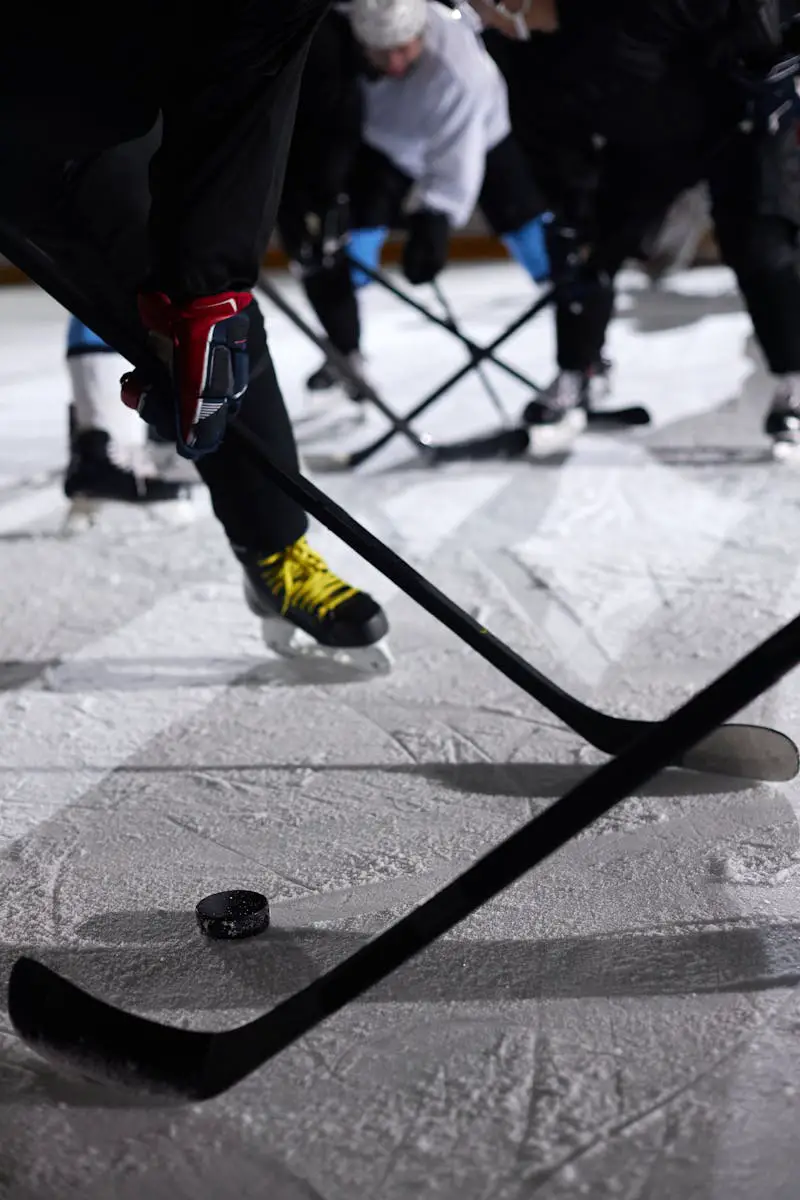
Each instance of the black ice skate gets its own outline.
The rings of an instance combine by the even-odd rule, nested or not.
[[[137,470],[133,462],[127,462],[118,454],[108,433],[99,429],[76,432],[71,422],[70,439],[70,458],[64,479],[64,491],[71,504],[64,526],[64,533],[76,532],[83,526],[94,524],[104,505],[110,502],[134,505],[181,504],[181,512],[185,506],[186,488],[182,484],[160,478],[152,467],[144,463],[141,470]]]
[[[345,433],[364,424],[367,414],[365,402],[368,398],[367,389],[358,381],[363,379],[364,361],[359,352],[355,351],[346,357],[353,370],[353,377],[348,379],[332,362],[326,362],[306,380],[307,393],[303,408],[295,418],[299,440],[313,440],[320,437],[330,437]]]
[[[309,393],[314,394],[339,389],[348,399],[359,405],[368,398],[367,391],[359,381],[363,379],[365,368],[365,361],[360,352],[356,350],[344,356],[352,369],[353,377],[348,379],[332,362],[327,361],[307,378],[306,387]]]
[[[309,546],[305,538],[301,538],[282,552],[266,556],[250,551],[234,548],[245,572],[245,599],[251,611],[262,620],[263,634],[266,646],[284,657],[324,657],[369,673],[386,674],[391,669],[392,659],[384,640],[388,631],[388,622],[382,609],[371,596],[349,585],[331,571],[322,557]]]
[[[771,407],[764,424],[764,431],[773,441],[773,455],[777,460],[800,463],[800,374],[785,376],[780,382],[774,395]]]

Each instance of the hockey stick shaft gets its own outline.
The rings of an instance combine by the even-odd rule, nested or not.
[[[538,393],[543,390],[516,368],[502,360],[495,357],[494,352],[495,346],[483,347],[476,343],[466,335],[447,317],[441,318],[415,298],[394,284],[385,273],[347,255],[347,260],[353,268],[361,272],[432,323],[451,333],[466,347],[472,356],[471,365],[488,360],[526,387]],[[556,289],[550,289],[546,294],[548,305],[554,297]]]
[[[551,682],[456,604],[433,584],[305,477],[285,471],[273,461],[264,441],[238,420],[231,420],[230,429],[248,445],[266,471],[282,490],[426,610],[507,677],[594,744],[596,733],[591,721],[582,720],[582,709],[587,715],[593,712]]]
[[[492,359],[493,352],[551,303],[553,294],[551,290],[536,301],[492,341],[489,345],[477,352],[473,358],[452,374],[432,392],[422,399],[407,415],[405,420],[410,421],[419,416],[448,392],[474,369],[477,362]],[[351,455],[351,466],[357,466],[366,461],[386,445],[395,435],[395,430],[390,430],[365,447]]]
[[[279,1043],[262,1046],[261,1062],[277,1053],[403,965],[550,856],[626,798],[680,755],[761,695],[800,662],[800,617],[795,618],[662,722],[657,723],[620,756],[603,765],[543,813],[533,819],[445,887],[310,986],[262,1018],[264,1031],[279,1034]],[[240,1073],[252,1052],[251,1036],[234,1040],[238,1031],[234,1031],[228,1049],[234,1060],[220,1068]],[[235,1062],[237,1048],[244,1053],[245,1061]]]
[[[479,362],[475,364],[476,374],[495,411],[506,426],[509,422],[509,417],[502,403],[498,394],[486,372],[484,363]],[[437,278],[432,283],[432,290],[447,320],[456,336],[463,341],[462,333],[453,309]]]
[[[231,422],[231,430],[247,444],[265,471],[281,489],[424,609],[506,677],[596,748],[611,754],[618,753],[641,733],[645,723],[612,716],[590,707],[560,688],[457,605],[431,582],[359,523],[346,511],[302,475],[285,471],[272,461],[268,448],[260,437],[237,420]],[[715,751],[709,754],[715,770],[724,769],[724,759]],[[695,769],[709,769],[700,762],[688,764]],[[777,739],[783,736],[765,730]]]
[[[258,286],[276,308],[325,355],[347,381],[360,387],[369,401],[391,422],[394,431],[406,437],[423,454],[427,452],[426,445],[409,425],[407,420],[401,417],[389,408],[370,383],[355,371],[346,356],[314,330],[310,325],[281,294],[279,290],[271,282],[265,272],[261,272]]]
[[[224,1033],[205,1033],[167,1026],[125,1012],[89,995],[48,968],[24,957],[13,965],[9,988],[9,1014],[21,1038],[44,1054],[64,1060],[89,1077],[186,1101],[209,1099],[230,1088],[404,965],[590,826],[679,756],[755,699],[800,662],[800,616],[781,629],[661,723],[655,724],[621,755],[603,765],[543,813],[535,817],[446,886],[334,968],[254,1021]]]

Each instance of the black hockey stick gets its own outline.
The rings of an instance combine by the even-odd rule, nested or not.
[[[509,416],[505,409],[499,396],[487,374],[483,362],[478,362],[475,366],[476,374],[485,392],[502,423],[507,427],[511,424]],[[431,289],[445,317],[453,332],[462,342],[464,338],[459,322],[438,278],[432,280]]]
[[[482,347],[466,336],[449,313],[443,320],[406,291],[396,286],[384,272],[360,263],[354,259],[349,259],[350,263],[390,293],[433,323],[448,331],[465,345],[470,354],[471,368],[476,369],[486,359],[540,396],[545,390],[515,368],[495,356],[491,349]],[[608,428],[637,426],[649,424],[651,419],[648,410],[640,405],[611,409],[587,409],[587,421],[590,427]],[[547,295],[550,301],[557,297],[559,289],[564,287],[568,281],[557,281]],[[444,391],[450,390],[456,381],[452,379],[447,381]],[[433,398],[438,400],[444,393],[438,388]],[[423,403],[434,402],[429,396]]]
[[[523,426],[514,429],[469,440],[446,448],[460,457],[511,457],[524,453],[530,441]],[[318,469],[347,469],[357,467],[370,459],[396,436],[396,429],[392,428],[370,444],[348,454],[327,456],[319,460]],[[480,351],[480,361],[490,358],[494,350],[510,338],[551,302],[552,292],[548,292],[533,303],[487,346]],[[431,393],[422,399],[403,419],[406,424],[421,415],[474,369],[475,360],[471,358]],[[483,446],[488,446],[488,453],[481,453]],[[329,349],[325,346],[324,353],[329,354]],[[443,447],[436,447],[438,453]]]
[[[611,754],[617,753],[652,723],[613,717],[587,706],[558,687],[492,635],[307,480],[285,472],[272,462],[266,444],[245,426],[233,421],[231,426],[259,458],[264,469],[284,491],[500,671],[597,748]],[[793,778],[798,770],[798,750],[791,740],[777,731],[747,724],[718,730],[695,751],[675,764],[697,771],[776,781]],[[29,242],[15,243],[10,237],[6,246],[13,246],[18,263],[69,311],[75,312],[134,365],[147,370],[167,388],[172,387],[164,366],[145,343],[136,341],[110,301],[100,312],[64,278],[55,261]]]
[[[230,423],[233,430],[250,448],[266,472],[282,490],[488,662],[596,748],[609,754],[618,754],[653,723],[611,716],[588,706],[558,687],[468,614],[306,478],[282,470],[271,459],[263,440],[237,420]],[[707,773],[718,773],[754,779],[779,781],[794,778],[800,767],[797,747],[786,735],[760,726],[738,725],[716,730],[709,738],[674,765]]]
[[[402,966],[588,827],[677,758],[685,757],[692,747],[771,686],[800,661],[800,619],[796,618],[660,723],[653,726],[620,756],[606,763],[541,814],[532,819],[434,895],[323,975],[261,1016],[238,1028],[221,1032],[187,1030],[148,1020],[102,1001],[31,958],[21,958],[12,966],[7,1007],[15,1031],[38,1053],[74,1069],[87,1078],[167,1102],[198,1102],[225,1092]]]
[[[361,272],[388,292],[435,325],[448,332],[460,341],[470,353],[472,366],[488,361],[526,387],[537,393],[541,393],[544,389],[515,367],[496,357],[492,349],[480,345],[467,336],[452,319],[448,312],[443,318],[439,316],[405,290],[399,287],[381,270],[362,263],[348,255],[347,259],[352,268]],[[545,293],[549,304],[555,296],[555,288]]]
[[[519,456],[526,452],[529,442],[528,434],[523,428],[505,429],[498,432],[450,444],[440,444],[416,434],[409,424],[410,417],[402,418],[390,409],[371,384],[358,373],[346,357],[317,333],[282,295],[263,271],[259,278],[259,287],[266,296],[304,336],[317,346],[343,378],[358,387],[361,393],[393,426],[385,441],[397,434],[404,436],[420,454],[424,463],[432,466],[442,462]],[[375,450],[370,447],[365,455],[363,450],[343,454],[314,452],[305,452],[303,457],[311,469],[324,471],[353,469],[373,454]]]

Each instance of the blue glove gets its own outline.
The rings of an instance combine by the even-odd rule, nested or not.
[[[353,229],[349,234],[347,249],[349,257],[376,271],[380,264],[381,250],[389,232],[387,227]],[[359,289],[372,282],[369,276],[355,268],[351,268],[351,277],[354,288]]]
[[[764,76],[749,76],[744,81],[748,97],[748,118],[755,131],[775,136],[795,124],[800,117],[800,55],[793,55],[780,61]]]
[[[530,275],[535,283],[542,283],[551,277],[551,265],[546,243],[545,226],[552,221],[552,214],[547,213],[532,219],[515,232],[503,235],[501,239],[513,257]]]

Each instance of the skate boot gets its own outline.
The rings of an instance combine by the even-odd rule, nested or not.
[[[381,607],[367,594],[351,586],[336,575],[302,537],[281,552],[265,556],[249,550],[233,548],[244,570],[245,599],[251,611],[261,619],[265,643],[274,652],[285,657],[323,657],[371,674],[387,674],[391,668],[392,658],[384,640],[388,631],[387,619]]]
[[[333,363],[326,361],[321,367],[310,375],[306,382],[307,390],[311,393],[329,391],[336,387],[341,388],[347,398],[358,403],[367,399],[366,390],[355,381],[346,379]],[[359,378],[363,378],[365,370],[365,360],[359,351],[354,351],[345,356],[353,371]]]
[[[109,502],[140,505],[185,503],[186,489],[181,484],[159,478],[152,467],[145,462],[139,470],[131,452],[130,461],[117,451],[108,433],[98,429],[75,431],[74,420],[71,416],[71,453],[64,479],[64,493],[72,503],[64,525],[64,533],[78,532],[80,528],[94,524],[103,506]]]
[[[580,371],[561,371],[551,385],[527,405],[523,413],[523,421],[529,427],[530,453],[536,458],[545,458],[566,453],[586,427],[592,373]]]
[[[314,440],[320,437],[330,437],[345,433],[364,424],[367,414],[364,402],[368,397],[366,389],[353,380],[347,380],[332,362],[325,362],[306,382],[307,393],[304,407],[295,419],[299,440]],[[355,373],[362,379],[364,372],[364,361],[359,351],[353,351],[347,358]]]
[[[793,373],[781,377],[773,397],[771,407],[764,424],[764,431],[773,441],[773,455],[776,460],[800,463],[800,373]]]

